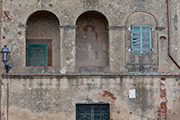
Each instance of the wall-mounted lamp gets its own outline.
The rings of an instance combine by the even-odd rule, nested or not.
[[[10,68],[12,68],[12,64],[6,64],[6,63],[9,59],[10,55],[10,51],[9,50],[6,46],[5,44],[3,49],[2,47],[1,53],[0,51],[1,55],[2,62],[4,63],[4,64],[6,71],[6,73],[8,73]]]

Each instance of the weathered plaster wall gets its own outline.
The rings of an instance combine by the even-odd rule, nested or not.
[[[1,97],[1,104],[3,120],[7,120],[7,112],[10,120],[48,120],[52,119],[75,120],[75,103],[95,103],[104,102],[110,104],[110,120],[174,120],[179,119],[180,115],[180,83],[179,76],[171,76],[171,72],[179,74],[179,69],[170,58],[168,55],[168,37],[167,14],[167,4],[166,0],[2,0],[2,14],[1,27],[2,27],[0,44],[2,48],[6,43],[11,52],[11,57],[8,63],[12,63],[13,67],[10,71],[10,76],[3,76],[2,81],[1,89],[3,93]],[[59,43],[59,67],[26,67],[26,49],[27,21],[30,15],[41,10],[52,12],[57,18],[59,22],[59,28],[60,34]],[[76,69],[76,23],[79,16],[88,11],[96,11],[102,13],[107,19],[108,24],[109,56],[109,67],[84,67],[81,69]],[[130,33],[128,29],[132,24],[148,24],[152,25],[153,49],[152,55],[148,56],[138,56],[132,57],[129,50],[130,38]],[[180,4],[178,0],[170,0],[171,14],[171,53],[180,65],[178,54],[180,52],[179,45],[179,7]],[[128,99],[129,89],[136,89],[136,99]],[[111,76],[116,73],[129,76]],[[5,71],[3,65],[0,63],[3,74]],[[159,76],[156,74],[167,74],[170,76]],[[160,30],[155,27],[165,27],[165,29]],[[67,75],[71,72],[76,74],[75,76]],[[162,35],[166,40],[159,40]],[[68,73],[64,76],[60,76],[61,73]],[[132,76],[130,72],[136,72]],[[18,76],[19,73],[23,76]],[[94,77],[92,74],[96,74]],[[138,18],[138,16],[143,18]]]
[[[87,11],[97,11],[103,14],[107,19],[109,31],[108,35],[109,37],[109,72],[128,72],[126,71],[137,72],[175,72],[179,70],[173,62],[168,55],[168,40],[161,41],[160,38],[162,35],[168,38],[167,31],[168,33],[167,20],[167,4],[166,0],[150,1],[141,1],[127,0],[123,1],[115,0],[111,1],[107,0],[99,0],[94,2],[87,0],[68,0],[70,1],[63,0],[59,1],[55,0],[32,0],[28,1],[18,0],[3,0],[3,12],[2,25],[3,29],[2,40],[2,44],[7,44],[10,49],[12,53],[12,59],[10,61],[14,66],[11,71],[12,72],[20,73],[23,72],[38,72],[34,68],[28,67],[27,69],[26,64],[25,42],[26,36],[26,24],[29,17],[34,12],[42,10],[46,10],[51,12],[56,15],[59,21],[61,27],[60,28],[60,67],[54,68],[47,67],[46,69],[53,69],[56,73],[63,72],[75,72],[76,61],[75,56],[76,50],[75,46],[76,34],[76,22],[79,16],[83,13]],[[147,65],[153,65],[152,69],[147,68],[147,70],[143,71],[141,69],[142,65],[138,66],[138,64],[135,69],[128,68],[126,64],[131,64],[130,61],[133,61],[128,50],[129,45],[125,45],[130,41],[129,36],[130,38],[128,29],[133,22],[134,21],[131,15],[141,13],[153,16],[155,20],[140,18],[136,19],[136,23],[140,24],[143,20],[147,21],[142,24],[148,23],[152,25],[153,29],[152,33],[153,35],[153,50],[152,56],[148,56],[154,60],[146,60],[151,62],[144,64]],[[166,27],[162,30],[157,30],[156,27]],[[175,6],[171,11],[177,11]],[[176,38],[179,36],[173,34],[172,36]],[[177,20],[178,16],[174,20],[178,24]],[[177,3],[173,2],[171,6]],[[176,49],[172,49],[173,52]],[[172,15],[172,20],[174,17]],[[16,62],[21,61],[23,62]]]
[[[171,21],[170,26],[171,24],[171,54],[177,62],[179,65],[180,63],[180,58],[178,56],[179,51],[180,53],[179,44],[180,46],[179,37],[180,39],[179,32],[180,34],[179,27],[180,22],[179,20],[180,12],[179,8],[180,10],[180,4],[178,0],[170,0],[170,11],[171,15],[170,17]],[[172,70],[174,65],[170,63],[171,65],[170,67]],[[168,60],[166,61],[169,62],[169,60],[170,59],[164,58]]]
[[[157,118],[161,118],[161,120],[168,120],[163,117],[165,116],[170,120],[177,120],[180,115],[180,110],[178,105],[180,104],[180,82],[179,78],[173,77],[169,78],[169,77],[138,76],[95,76],[53,76],[8,76],[4,76],[3,79],[4,87],[2,88],[3,94],[3,109],[5,120],[7,117],[7,98],[8,100],[8,115],[10,120],[43,120],[57,119],[60,120],[75,120],[75,115],[76,111],[75,107],[76,103],[110,103],[110,116],[111,120],[160,120]],[[129,98],[129,89],[136,89],[136,98]],[[9,87],[6,87],[8,83]]]

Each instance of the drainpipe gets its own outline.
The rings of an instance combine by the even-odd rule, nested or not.
[[[177,66],[180,70],[180,66],[172,56],[170,50],[171,52],[171,31],[170,27],[171,29],[170,24],[170,5],[169,7],[170,3],[169,5],[169,0],[167,0],[167,10],[168,24],[168,44],[169,42],[168,54],[169,56],[172,60]]]

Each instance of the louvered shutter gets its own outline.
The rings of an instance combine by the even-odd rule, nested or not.
[[[27,46],[27,66],[48,66],[48,43],[28,43]]]
[[[141,49],[141,43],[140,45],[141,41],[141,38],[140,40],[141,36],[140,27],[139,25],[134,25],[132,26],[131,39],[131,44],[132,52],[135,53],[140,53]]]
[[[151,29],[150,31],[151,27],[150,25],[143,25],[142,28],[142,52],[143,54],[148,53],[152,52],[151,51]]]
[[[149,25],[134,25],[132,26],[131,39],[131,43],[132,53],[143,54],[152,52],[151,51],[151,26]]]

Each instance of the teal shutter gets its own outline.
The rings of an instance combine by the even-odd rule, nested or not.
[[[134,53],[138,53],[138,55],[141,51],[141,43],[140,45],[141,41],[141,34],[140,30],[141,32],[140,27],[139,25],[134,25],[132,26],[131,39],[131,44],[132,52]]]
[[[134,25],[132,26],[131,39],[131,43],[132,53],[143,54],[152,52],[151,51],[151,26],[149,25]]]
[[[146,54],[144,53],[150,53],[151,51],[151,26],[149,25],[143,25],[142,28],[142,53]]]
[[[28,43],[27,46],[27,66],[48,66],[48,43]]]

